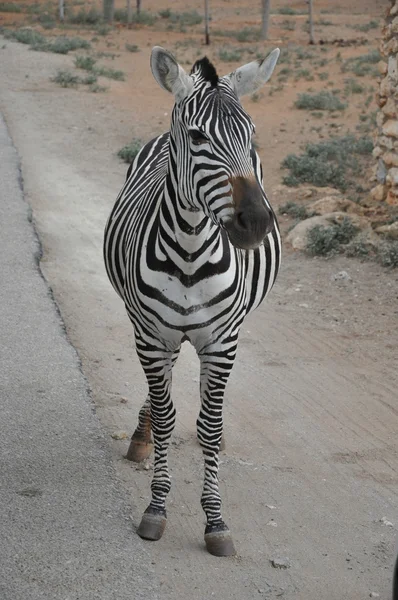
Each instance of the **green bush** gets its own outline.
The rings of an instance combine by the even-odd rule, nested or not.
[[[350,25],[351,28],[358,31],[364,32],[368,32],[372,29],[376,29],[380,26],[379,25],[378,21],[373,20],[368,23],[363,25],[358,24]]]
[[[307,238],[306,250],[309,254],[314,255],[327,256],[335,253],[341,250],[341,246],[348,245],[357,234],[359,230],[351,221],[348,217],[345,217],[340,224],[333,224],[329,226],[316,225],[308,231]]]
[[[5,12],[18,13],[22,12],[22,7],[16,3],[0,2],[0,12]]]
[[[126,50],[133,53],[139,52],[140,50],[138,46],[134,44],[130,44],[126,43],[125,46]]]
[[[203,17],[195,10],[188,11],[184,12],[175,12],[169,9],[158,12],[161,18],[169,21],[170,23],[175,24],[182,26],[193,26],[202,23]]]
[[[237,32],[236,32],[235,36],[237,41],[240,42],[250,42],[259,41],[261,38],[261,34],[260,30],[250,27],[244,27],[243,29]]]
[[[219,59],[225,62],[235,62],[240,61],[242,56],[242,52],[238,49],[230,48],[232,49],[223,48],[219,50],[218,55]]]
[[[342,72],[351,72],[358,76],[363,76],[367,75],[378,76],[378,70],[374,65],[381,60],[381,56],[378,50],[372,50],[372,51],[364,55],[358,57],[354,57],[346,60],[343,64],[341,68]]]
[[[91,7],[88,11],[83,8],[79,10],[79,12],[75,14],[73,13],[68,16],[67,21],[73,24],[94,25],[99,24],[102,20],[102,15],[95,7]]]
[[[385,242],[378,248],[378,259],[381,264],[386,267],[397,268],[398,266],[398,242]]]
[[[51,80],[65,88],[70,87],[77,87],[79,81],[79,77],[67,70],[58,70],[57,74]]]
[[[140,11],[140,13],[132,12],[132,23],[137,24],[152,26],[156,21],[156,16],[151,13],[147,11]],[[127,9],[115,9],[114,14],[114,20],[120,22],[127,23]]]
[[[87,41],[77,37],[70,38],[61,36],[53,40],[47,41],[45,37],[42,42],[34,43],[31,47],[33,50],[38,51],[51,52],[61,54],[68,54],[69,51],[73,51],[79,49],[89,49],[91,44]]]
[[[74,61],[75,63],[75,67],[89,71],[92,71],[96,62],[96,61],[93,57],[89,56],[76,56]]]
[[[123,81],[125,80],[125,74],[124,72],[120,70],[116,70],[108,67],[95,67],[94,69],[93,67],[93,72],[98,76],[106,77],[114,80]]]
[[[131,143],[123,147],[118,153],[118,157],[122,159],[125,163],[131,163],[137,155],[143,146],[143,142],[140,140],[133,140]]]
[[[289,201],[285,204],[280,206],[278,210],[279,214],[286,214],[297,220],[303,220],[308,218],[313,215],[307,211],[306,207],[298,204],[292,201]]]
[[[20,43],[32,45],[37,44],[44,43],[46,39],[43,35],[36,31],[31,29],[25,29],[23,28],[15,31],[5,30],[3,32],[4,36],[8,39],[13,39]]]
[[[337,96],[328,91],[322,91],[316,94],[300,93],[295,103],[295,107],[299,109],[318,110],[327,110],[331,111],[340,110],[344,110],[346,106]]]
[[[296,186],[302,183],[309,183],[319,187],[332,186],[345,191],[349,185],[346,175],[357,175],[361,170],[361,165],[357,157],[371,154],[373,147],[372,141],[369,137],[357,138],[350,136],[338,138],[333,138],[327,141],[314,144],[307,144],[304,153],[300,155],[290,154],[283,161],[281,166],[290,170],[289,175],[283,178],[283,183],[289,186]]]

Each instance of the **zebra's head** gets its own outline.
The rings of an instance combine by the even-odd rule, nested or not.
[[[151,67],[155,78],[162,88],[174,94],[176,101],[171,122],[170,149],[175,162],[175,175],[179,195],[189,210],[201,210],[215,223],[226,230],[233,245],[246,249],[258,247],[274,226],[274,216],[254,168],[252,138],[255,129],[250,117],[243,108],[239,100],[241,96],[256,92],[271,76],[279,55],[279,49],[273,50],[264,60],[252,62],[223,77],[218,77],[214,67],[206,57],[195,63],[190,74],[186,73],[173,56],[161,47],[154,47],[151,56]]]

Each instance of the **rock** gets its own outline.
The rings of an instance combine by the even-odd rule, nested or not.
[[[386,75],[387,73],[387,63],[384,61],[379,61],[379,64],[378,62],[377,67],[381,75]]]
[[[389,183],[393,185],[398,185],[398,168],[392,167],[394,168],[389,169],[388,174],[387,172],[386,179],[387,183]]]
[[[377,158],[383,154],[383,151],[381,147],[379,146],[375,146],[372,152],[373,157],[376,158]]]
[[[387,237],[391,239],[398,240],[398,221],[397,221],[393,223],[392,224],[380,226],[375,229],[376,233],[383,234]]]
[[[300,250],[304,250],[307,245],[307,235],[309,230],[318,225],[327,227],[334,223],[335,224],[341,223],[347,216],[347,214],[343,212],[332,212],[324,215],[311,217],[298,223],[288,234],[286,238],[286,242],[291,245],[293,249]],[[363,230],[370,228],[369,221],[366,217],[353,214],[351,214],[349,218],[355,226]]]
[[[395,102],[392,98],[388,98],[388,99],[382,108],[382,111],[388,118],[395,119],[397,118],[397,106]]]
[[[371,193],[372,199],[375,201],[382,201],[385,197],[387,192],[387,188],[384,184],[379,184],[373,188],[370,193]]]
[[[386,136],[398,137],[398,121],[390,119],[389,118],[384,124],[382,128],[383,134],[388,135]]]
[[[270,560],[271,565],[275,568],[282,569],[286,569],[290,568],[291,564],[289,559],[287,557],[283,558],[274,558]]]
[[[384,163],[388,166],[391,166],[398,167],[398,154],[394,152],[388,152],[384,154],[383,159]]]
[[[376,116],[376,123],[379,128],[381,128],[386,119],[385,115],[380,111],[379,111]]]
[[[386,201],[387,204],[390,205],[394,206],[398,205],[398,190],[394,189],[390,189],[387,194]]]
[[[390,150],[394,148],[394,143],[393,139],[383,135],[378,137],[378,144],[381,146],[386,148]]]
[[[113,433],[112,432],[111,436],[113,439],[118,440],[123,440],[128,438],[128,434],[124,431],[117,431]]]
[[[385,518],[387,517],[383,517],[378,521],[383,525],[389,527],[393,527],[393,523]]]
[[[346,212],[350,214],[363,214],[364,211],[362,207],[354,202],[344,198],[340,198],[335,196],[327,196],[314,202],[308,206],[309,210],[318,215],[322,215],[334,212]]]
[[[379,92],[380,96],[384,96],[389,97],[391,92],[392,92],[392,86],[388,76],[387,76],[382,79],[382,80],[380,84]],[[378,113],[378,114],[376,118],[376,121],[379,116],[379,115],[383,113]],[[379,122],[377,121],[378,126],[380,126]]]
[[[331,276],[332,281],[352,281],[352,279],[350,275],[345,271],[341,271]]]
[[[379,598],[380,596],[380,594],[376,592],[370,592],[369,596],[372,598]]]
[[[389,55],[388,60],[388,76],[395,81],[397,81],[398,72],[397,63],[397,58],[398,57]],[[391,47],[395,46],[393,47],[397,49],[392,52],[397,52],[398,50],[398,44],[396,39],[392,40],[387,44]]]

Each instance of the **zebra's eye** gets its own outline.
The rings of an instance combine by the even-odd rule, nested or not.
[[[188,131],[193,144],[198,146],[209,142],[208,138],[201,131],[192,129]]]

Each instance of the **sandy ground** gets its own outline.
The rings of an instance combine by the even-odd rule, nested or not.
[[[168,504],[168,530],[160,542],[148,545],[152,565],[163,581],[164,598],[201,600],[217,597],[223,599],[282,598],[300,600],[360,600],[377,593],[382,600],[388,600],[398,527],[398,495],[397,320],[398,276],[374,265],[343,258],[326,261],[286,254],[280,278],[269,299],[243,326],[238,357],[228,388],[225,409],[226,452],[222,456],[220,475],[225,517],[234,535],[238,557],[220,560],[205,554],[203,542],[204,517],[199,503],[203,461],[193,433],[198,409],[198,361],[186,344],[176,367],[173,392],[179,417],[170,453],[173,485]],[[146,394],[146,383],[135,355],[132,331],[121,303],[106,279],[101,253],[103,227],[127,169],[114,155],[133,129],[143,135],[167,127],[171,100],[152,83],[146,96],[139,85],[148,69],[149,48],[145,48],[135,66],[130,106],[120,82],[111,83],[111,93],[103,95],[56,87],[49,80],[58,68],[72,65],[71,57],[31,52],[25,47],[8,41],[0,56],[0,105],[21,158],[25,189],[43,245],[42,269],[52,288],[67,326],[68,336],[77,349],[110,444],[118,474],[131,493],[131,510],[134,527],[148,502],[151,472],[123,460],[127,443],[110,439],[113,431],[133,432],[138,409]],[[280,127],[281,109],[276,100],[269,111],[255,104],[256,112],[263,111],[262,130],[270,129],[270,140]],[[273,168],[284,151],[265,146],[262,153],[271,186],[280,182],[280,173]],[[289,558],[289,569],[273,569],[270,558]],[[344,269],[351,279],[333,278]]]

